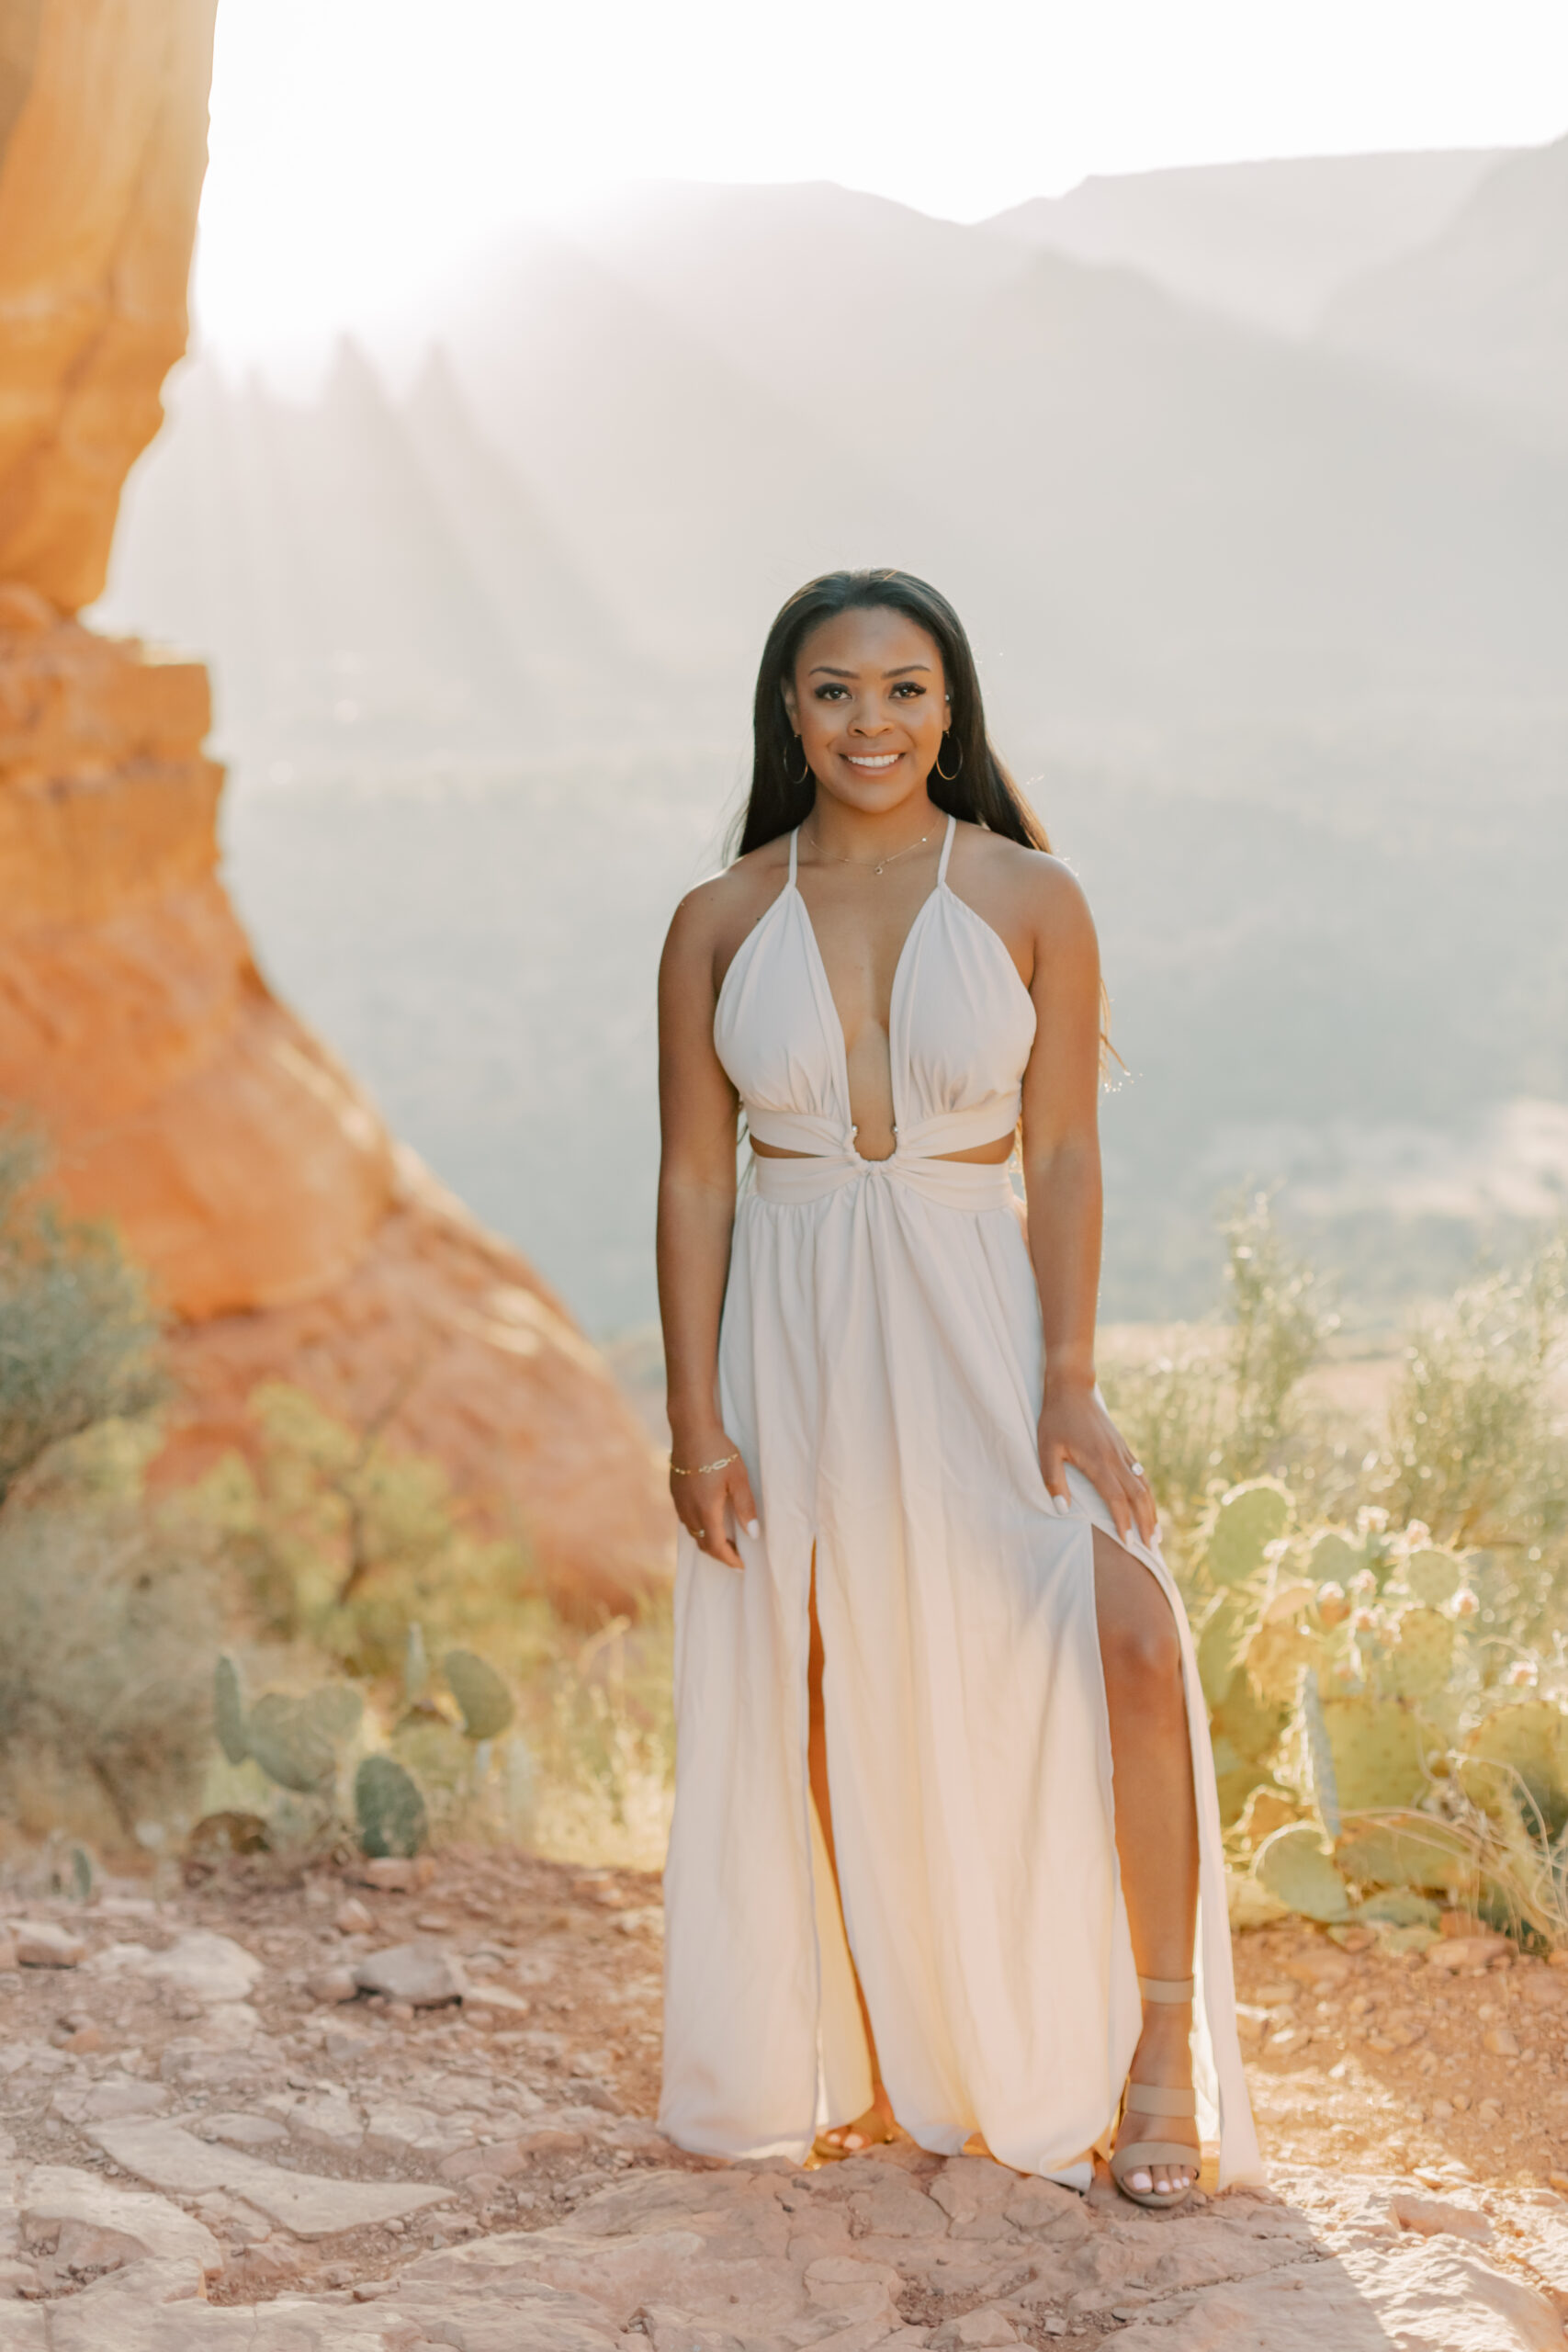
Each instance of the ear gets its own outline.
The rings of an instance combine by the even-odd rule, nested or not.
[[[781,695],[791,728],[798,733],[798,713],[796,697],[793,680],[786,679],[781,682]]]

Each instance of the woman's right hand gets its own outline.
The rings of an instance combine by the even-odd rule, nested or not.
[[[760,1522],[745,1464],[732,1440],[721,1430],[701,1442],[674,1448],[670,1486],[678,1518],[706,1556],[738,1570],[743,1566],[732,1532],[740,1527],[753,1539],[761,1534]],[[721,1469],[683,1476],[676,1473],[706,1462],[723,1462],[728,1455],[735,1457]]]

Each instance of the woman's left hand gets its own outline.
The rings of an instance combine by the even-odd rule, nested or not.
[[[1068,1463],[1087,1476],[1102,1498],[1123,1541],[1134,1524],[1145,1544],[1154,1541],[1158,1519],[1146,1477],[1095,1391],[1080,1387],[1054,1394],[1048,1387],[1038,1427],[1038,1453],[1045,1485],[1061,1510],[1066,1508],[1069,1499],[1066,1471]]]

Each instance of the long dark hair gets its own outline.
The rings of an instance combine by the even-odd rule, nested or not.
[[[781,690],[793,680],[795,660],[804,636],[819,623],[852,608],[888,609],[903,614],[925,630],[939,648],[952,708],[937,766],[927,781],[931,800],[944,812],[984,826],[1024,845],[1045,851],[1050,846],[1044,829],[1023,797],[987,738],[978,674],[967,636],[953,606],[933,586],[894,568],[831,571],[805,584],[785,602],[770,628],[760,663],[754,700],[754,753],[752,781],[734,854],[743,854],[787,833],[803,821],[813,805],[817,783],[809,772],[795,780],[802,763]]]

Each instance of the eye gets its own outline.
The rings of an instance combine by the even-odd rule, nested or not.
[[[926,692],[925,686],[916,680],[906,680],[897,683],[894,691],[895,696],[904,696],[909,698],[922,697]]]
[[[828,701],[847,697],[847,690],[842,684],[833,682],[824,682],[814,690],[814,697],[819,701]]]

